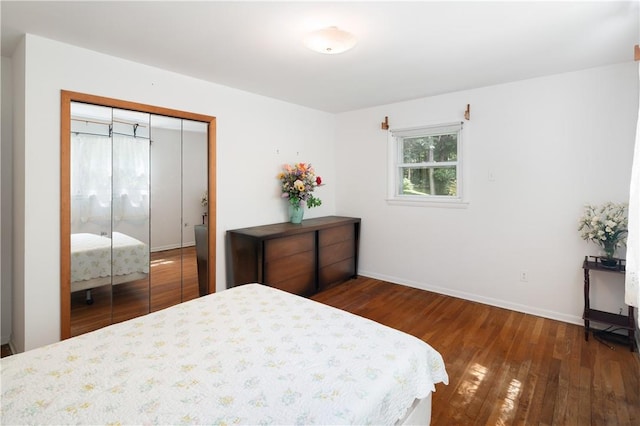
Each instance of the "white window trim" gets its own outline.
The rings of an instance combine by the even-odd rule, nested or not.
[[[464,122],[456,122],[388,130],[388,180],[387,203],[391,205],[423,207],[467,208],[469,204],[466,197],[463,161],[465,156],[463,151],[465,135]],[[458,183],[457,196],[427,195],[423,196],[407,195],[401,195],[397,194],[398,182],[398,171],[399,165],[398,160],[401,148],[398,142],[399,138],[423,135],[432,131],[446,133],[458,131],[457,151],[458,155],[457,168]],[[438,163],[440,167],[451,163]]]

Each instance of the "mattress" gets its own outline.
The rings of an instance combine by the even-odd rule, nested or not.
[[[437,383],[449,383],[441,355],[426,343],[412,336],[369,320],[323,304],[259,284],[248,284],[186,302],[169,308],[60,342],[0,360],[2,384],[2,424],[281,424],[394,424],[405,415],[416,399],[429,398]]]
[[[146,244],[128,235],[113,231],[112,238],[88,233],[75,233],[71,235],[71,273],[72,291],[80,290],[87,287],[80,285],[73,284],[94,279],[124,276],[131,274],[149,274],[149,252]]]

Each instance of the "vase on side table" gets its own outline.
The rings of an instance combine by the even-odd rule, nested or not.
[[[290,219],[291,223],[298,224],[300,224],[302,221],[304,213],[304,209],[302,206],[298,205],[299,206],[294,206],[290,205]]]
[[[603,241],[602,245],[603,249],[603,256],[600,257],[601,265],[607,268],[617,268],[617,260],[614,256],[616,248],[616,243],[612,241],[606,240],[608,241]]]

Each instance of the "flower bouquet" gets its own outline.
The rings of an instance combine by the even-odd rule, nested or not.
[[[627,213],[627,205],[609,202],[599,206],[586,205],[583,216],[580,218],[578,230],[581,232],[581,237],[585,240],[594,242],[602,247],[604,252],[603,262],[615,264],[614,256],[616,249],[626,243],[627,226],[628,222]]]
[[[281,182],[282,197],[288,199],[292,210],[292,222],[296,223],[300,223],[305,206],[310,208],[322,205],[321,200],[312,194],[316,187],[322,184],[322,180],[320,176],[316,176],[315,171],[310,163],[298,163],[291,165],[287,164],[283,166],[283,171],[278,174],[278,178]],[[300,215],[299,219],[293,216]]]

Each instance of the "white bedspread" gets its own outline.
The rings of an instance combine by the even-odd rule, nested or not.
[[[258,284],[248,284],[197,299],[151,314],[45,347],[1,359],[2,397],[2,424],[256,424],[392,424],[401,417],[416,398],[423,398],[435,389],[434,383],[449,382],[440,353],[419,339],[355,315],[303,298]]]
[[[96,278],[113,276],[117,276],[135,273],[149,273],[149,257],[147,245],[140,241],[125,234],[113,231],[111,238],[88,233],[76,233],[71,235],[71,283]]]

